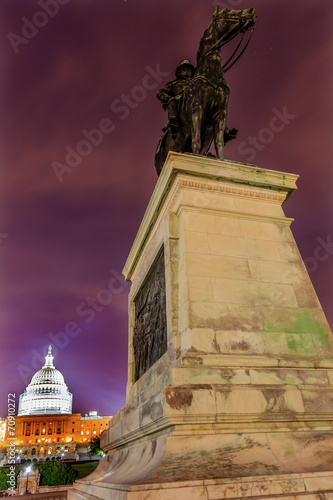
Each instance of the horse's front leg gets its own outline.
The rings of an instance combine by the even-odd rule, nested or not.
[[[224,139],[224,134],[226,126],[226,122],[227,110],[226,109],[222,110],[221,110],[216,119],[214,126],[214,143],[217,157],[220,159],[223,159]]]
[[[192,105],[191,114],[191,131],[192,149],[192,153],[199,154],[201,149],[201,134],[202,112],[202,107],[200,103],[196,103]]]

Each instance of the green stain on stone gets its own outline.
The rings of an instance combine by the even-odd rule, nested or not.
[[[327,324],[315,319],[312,309],[297,309],[293,312],[289,308],[287,317],[282,314],[279,315],[280,311],[276,311],[274,320],[270,317],[265,321],[264,328],[266,331],[270,331],[292,333],[311,333],[318,334],[316,333],[325,334],[330,332]]]
[[[312,335],[306,334],[286,334],[286,338],[288,350],[293,353],[306,354],[310,354],[315,355],[316,351],[312,339]]]
[[[285,381],[287,384],[298,385],[301,383],[301,380],[297,377],[293,375],[289,374],[286,377]]]

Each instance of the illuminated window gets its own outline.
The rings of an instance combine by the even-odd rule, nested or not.
[[[83,431],[81,431],[81,435],[83,435]]]
[[[89,431],[87,431],[86,434],[89,435]]]
[[[42,434],[45,435],[46,431],[44,427],[42,430]]]
[[[96,434],[96,431],[94,429],[93,434]]]

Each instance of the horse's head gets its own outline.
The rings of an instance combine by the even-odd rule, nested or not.
[[[224,9],[220,11],[218,5],[214,13],[213,18],[213,23],[218,32],[218,35],[224,37],[226,41],[233,36],[238,33],[246,31],[253,27],[256,21],[256,12],[254,8],[247,9],[241,10],[236,10]]]

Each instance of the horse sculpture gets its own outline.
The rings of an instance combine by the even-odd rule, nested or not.
[[[168,153],[170,150],[178,152],[190,152],[196,154],[207,154],[213,140],[217,157],[223,160],[223,150],[225,142],[231,139],[226,132],[226,126],[227,108],[230,89],[225,79],[224,72],[232,66],[226,67],[230,60],[223,66],[221,56],[221,47],[240,34],[252,29],[256,21],[256,14],[255,9],[235,10],[223,9],[221,12],[217,6],[210,24],[202,37],[197,55],[197,66],[195,74],[184,91],[179,106],[179,126],[176,137],[168,126],[158,144],[155,157],[155,167],[159,176]]]

